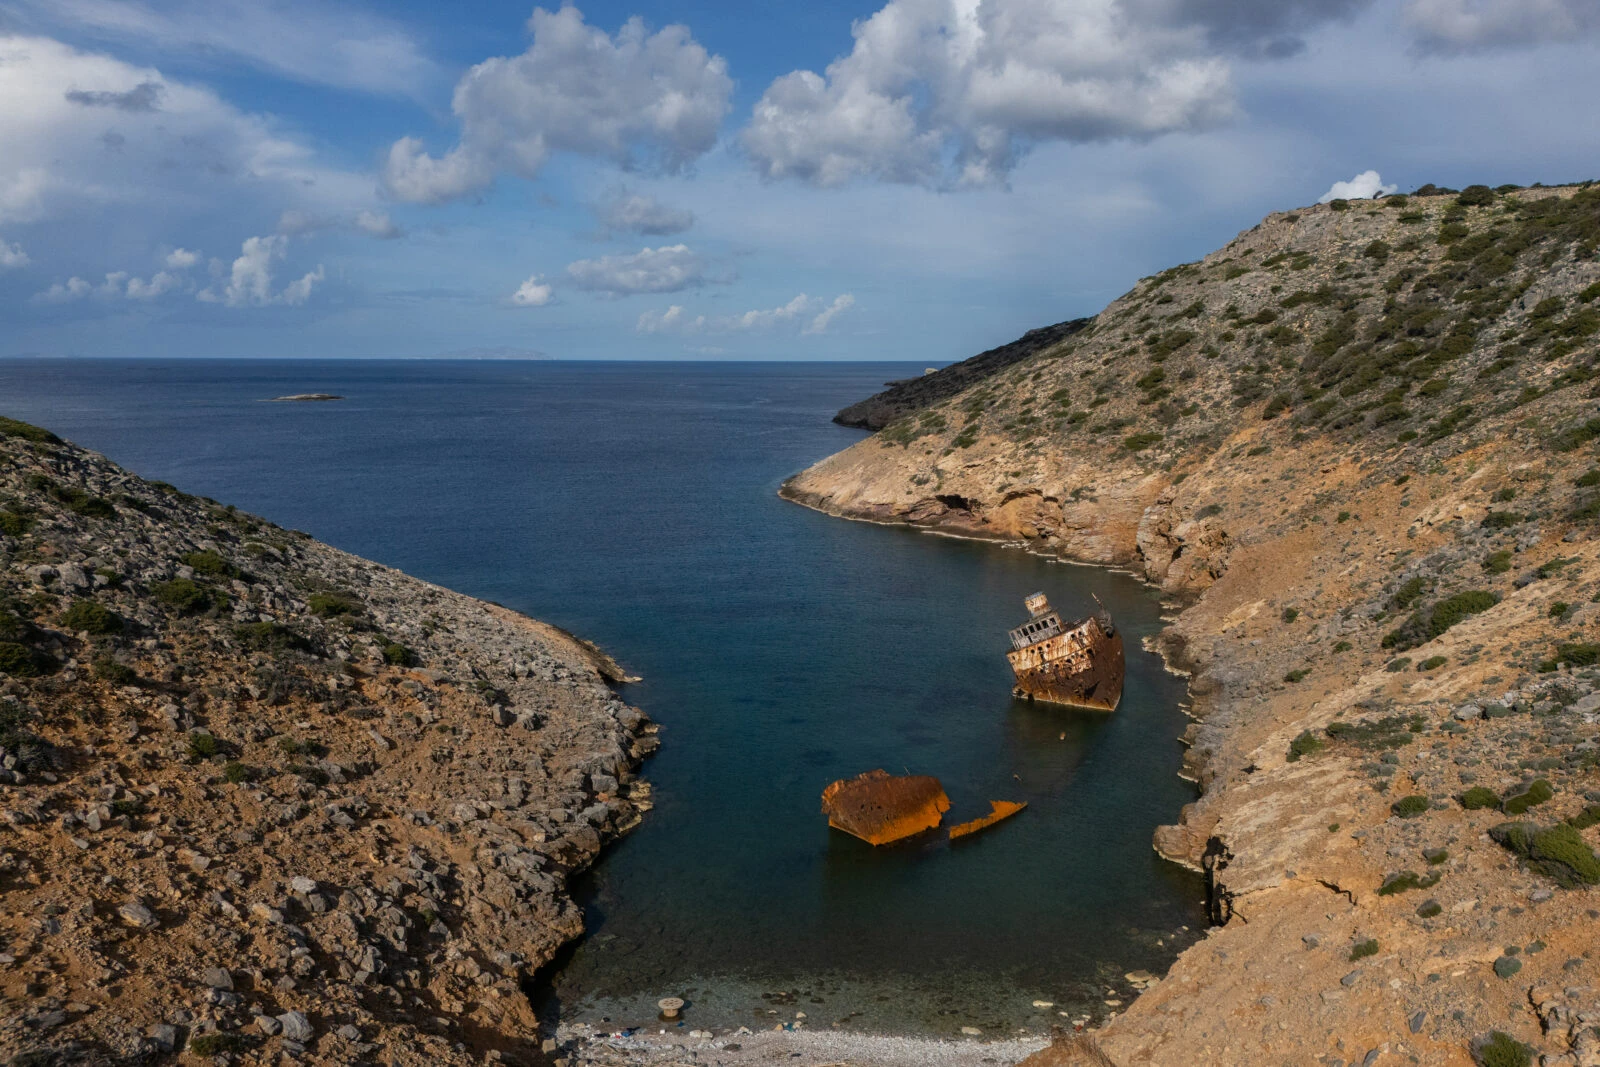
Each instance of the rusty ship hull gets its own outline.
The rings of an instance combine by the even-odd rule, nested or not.
[[[1033,616],[1029,622],[1011,632],[1013,649],[1006,654],[1017,679],[1012,693],[1015,698],[1113,712],[1120,702],[1125,674],[1125,658],[1122,637],[1104,612],[1068,626],[1040,594],[1036,594],[1027,601]]]

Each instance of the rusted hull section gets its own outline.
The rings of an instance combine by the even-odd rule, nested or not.
[[[930,776],[892,776],[881,769],[831,783],[822,793],[822,812],[829,817],[829,825],[874,845],[888,844],[937,827],[951,804],[938,779]]]
[[[1125,675],[1124,649],[1120,633],[1106,634],[1099,626],[1093,626],[1079,654],[1038,661],[1019,667],[1020,653],[1010,653],[1017,680],[1012,694],[1017,698],[1106,711],[1115,710],[1120,701]]]
[[[950,839],[955,840],[981,831],[1023,810],[1028,804],[1021,802],[991,801],[991,813],[985,816],[953,826],[949,832]]]

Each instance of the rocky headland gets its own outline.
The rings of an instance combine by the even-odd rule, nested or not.
[[[637,765],[656,746],[655,726],[612,691],[623,672],[595,647],[524,615],[425,583],[231,508],[137,476],[38,427],[0,418],[0,1060],[11,1064],[148,1062],[184,1055],[188,1062],[450,1064],[544,1061],[527,989],[533,974],[584,927],[566,884],[651,805]]]
[[[1173,667],[1193,675],[1187,765],[1204,794],[1155,835],[1160,854],[1207,873],[1213,929],[1094,1033],[1039,1054],[1038,1064],[1600,1064],[1600,640],[1600,257],[1600,185],[1444,190],[1277,212],[1206,258],[1144,279],[1077,332],[892,421],[878,434],[790,479],[784,497],[836,515],[1000,540],[1067,559],[1130,569],[1167,592],[1175,615],[1158,646]]]

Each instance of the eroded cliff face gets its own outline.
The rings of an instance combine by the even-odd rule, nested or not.
[[[237,1062],[405,1063],[540,1062],[540,1037],[523,984],[584,926],[566,882],[651,805],[636,766],[656,746],[655,727],[610,689],[622,673],[602,652],[553,627],[347,554],[240,512],[137,477],[44,431],[0,418],[0,1058],[12,1062],[147,1062],[180,1051]]]
[[[1570,188],[1307,208],[1271,217],[1207,259],[1144,280],[1079,335],[796,475],[783,495],[834,514],[990,536],[1081,561],[1127,567],[1163,589],[1183,609],[1158,643],[1172,665],[1192,674],[1187,766],[1205,792],[1154,840],[1163,856],[1208,872],[1216,928],[1097,1037],[1116,1063],[1471,1062],[1471,1044],[1498,1030],[1562,1063],[1600,1063],[1596,1044],[1570,1012],[1600,1012],[1593,945],[1600,783],[1600,546],[1590,539],[1600,506],[1594,378],[1600,322],[1600,190]],[[1500,826],[1522,820],[1559,863]],[[1533,807],[1509,798],[1549,795]]]

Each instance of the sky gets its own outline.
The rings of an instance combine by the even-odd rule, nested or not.
[[[1212,251],[1271,212],[1327,199],[1438,185],[1562,183],[1600,176],[1600,0],[823,0],[786,4],[700,0],[609,0],[573,6],[398,0],[0,0],[0,357],[186,357],[957,360],[1052,322],[1094,313],[1143,276]]]

